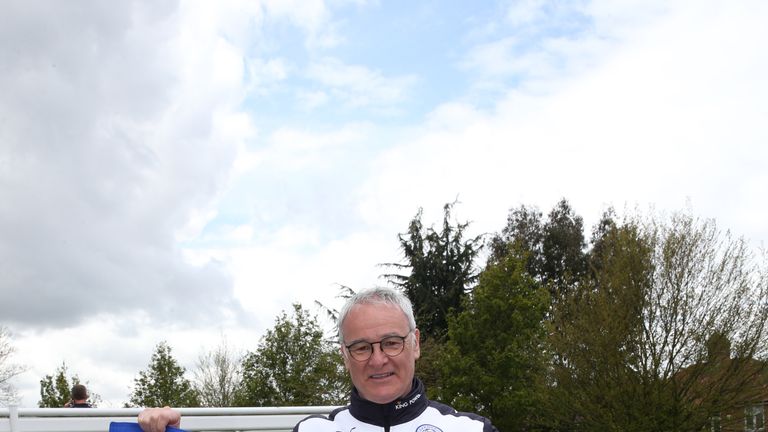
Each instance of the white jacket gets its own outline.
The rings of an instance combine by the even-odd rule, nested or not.
[[[309,416],[294,426],[293,432],[499,432],[488,419],[472,413],[462,413],[444,404],[428,400],[423,383],[419,380],[414,378],[412,390],[406,397],[387,404],[377,404],[364,399],[359,394],[355,388],[352,392],[350,405],[333,411],[328,417],[320,416]]]

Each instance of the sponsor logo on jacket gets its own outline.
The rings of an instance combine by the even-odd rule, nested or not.
[[[395,405],[395,410],[399,410],[407,407],[411,405],[416,401],[422,396],[422,394],[418,394],[411,399],[412,400],[406,401],[398,401]],[[424,432],[428,431],[424,430]]]
[[[415,432],[442,432],[442,430],[436,426],[428,424],[425,424],[418,427]]]

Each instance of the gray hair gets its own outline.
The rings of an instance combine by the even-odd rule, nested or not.
[[[342,308],[338,318],[338,333],[340,343],[344,344],[343,325],[346,318],[353,307],[362,304],[371,304],[394,305],[400,308],[408,321],[409,331],[416,330],[416,324],[411,301],[403,294],[390,288],[382,287],[377,287],[364,290],[357,293],[350,297]]]

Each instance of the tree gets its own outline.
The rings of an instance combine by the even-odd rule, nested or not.
[[[766,321],[768,317],[768,277],[764,262],[757,262],[748,250],[744,241],[720,232],[712,221],[701,221],[688,215],[676,214],[667,220],[651,217],[644,221],[637,218],[618,225],[604,224],[600,238],[600,249],[593,249],[594,271],[575,291],[569,293],[556,310],[554,320],[559,331],[551,334],[552,349],[559,355],[553,357],[550,400],[545,409],[559,427],[585,430],[664,431],[700,430],[708,424],[710,417],[750,401],[757,396],[748,385],[766,371]]]
[[[651,245],[640,236],[636,227],[629,226],[609,231],[601,240],[600,271],[576,290],[572,291],[555,306],[553,321],[554,331],[549,335],[553,354],[550,398],[546,418],[559,429],[571,429],[596,430],[598,423],[609,430],[654,430],[651,423],[660,413],[645,413],[643,381],[633,366],[638,356],[642,325],[643,298],[652,278]]]
[[[545,318],[549,305],[548,291],[525,271],[525,262],[516,254],[510,254],[502,260],[488,266],[481,274],[472,295],[465,300],[465,308],[461,313],[449,318],[449,337],[442,351],[441,374],[438,398],[461,411],[476,412],[491,419],[500,431],[525,430],[531,425],[538,410],[543,388],[544,364],[543,344],[546,336]]]
[[[555,302],[587,273],[586,243],[584,239],[582,218],[575,213],[566,199],[561,199],[549,213],[546,221],[542,221],[542,213],[535,208],[523,206],[510,211],[505,228],[491,240],[491,253],[490,262],[501,260],[510,253],[516,253],[525,259],[525,269],[529,274],[549,288],[552,302]]]
[[[6,405],[14,402],[18,399],[15,387],[9,381],[17,375],[25,371],[25,367],[9,362],[15,350],[10,341],[11,337],[6,327],[0,326],[0,405]]]
[[[293,304],[294,314],[290,319],[284,311],[277,319],[275,325],[262,339],[256,351],[246,354],[242,366],[242,381],[236,397],[236,403],[241,406],[333,405],[342,403],[346,400],[350,386],[338,348],[323,338],[323,333],[315,318],[299,304]]]
[[[425,229],[422,223],[422,210],[420,209],[410,223],[407,233],[398,236],[406,264],[397,263],[385,264],[398,269],[410,269],[410,274],[387,274],[383,275],[390,283],[402,289],[413,304],[415,317],[423,336],[442,340],[447,332],[449,313],[461,311],[462,301],[478,277],[474,261],[482,246],[482,235],[464,241],[465,230],[470,223],[458,223],[454,226],[451,221],[451,211],[455,203],[444,205],[442,228],[439,232],[430,227]]]
[[[70,393],[72,386],[79,383],[79,379],[76,375],[71,378],[71,384],[66,375],[67,371],[66,363],[62,363],[53,376],[47,374],[40,382],[40,400],[37,405],[42,408],[46,407],[51,408],[62,407],[71,400]]]
[[[67,366],[63,361],[53,375],[46,375],[40,382],[40,395],[41,399],[37,402],[40,408],[59,408],[64,406],[71,401],[71,388],[82,382],[76,374],[67,379]],[[88,389],[88,403],[95,407],[102,401],[100,395]]]
[[[583,231],[583,219],[575,213],[566,199],[562,199],[548,214],[548,220],[544,227],[544,233],[542,241],[542,251],[543,259],[541,271],[545,283],[558,288],[558,292],[552,292],[553,295],[561,295],[572,283],[586,274],[587,266],[585,250],[586,246]]]
[[[222,343],[214,350],[200,355],[196,365],[194,386],[198,394],[201,405],[207,407],[225,407],[234,406],[234,399],[235,393],[241,382],[241,373],[240,369],[242,358],[231,351],[226,339],[222,339]]]
[[[536,208],[523,205],[516,209],[511,209],[507,217],[507,223],[500,233],[494,235],[490,241],[491,253],[489,260],[489,264],[501,261],[511,254],[516,253],[523,254],[518,258],[524,258],[525,268],[528,274],[536,278],[540,278],[542,274],[541,270],[543,257],[542,246],[544,234],[543,230],[542,213]]]
[[[130,396],[129,406],[142,407],[160,407],[164,406],[185,407],[199,407],[199,397],[191,383],[185,376],[186,369],[178,364],[176,360],[171,354],[171,348],[165,341],[158,343],[146,371],[139,371],[139,377],[134,379],[134,389]]]
[[[315,304],[333,324],[333,328],[330,337],[332,339],[337,337],[339,328],[339,319],[340,311],[334,308],[328,306],[318,300],[314,300]],[[339,283],[339,293],[336,297],[346,301],[356,294],[356,291],[350,287]]]

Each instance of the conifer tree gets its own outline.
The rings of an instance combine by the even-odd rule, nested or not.
[[[134,389],[130,396],[129,406],[142,407],[161,407],[165,406],[182,407],[199,407],[199,400],[198,395],[191,383],[185,376],[186,369],[179,365],[177,361],[171,354],[171,347],[164,341],[157,345],[147,369],[139,372],[139,376],[134,379]]]

